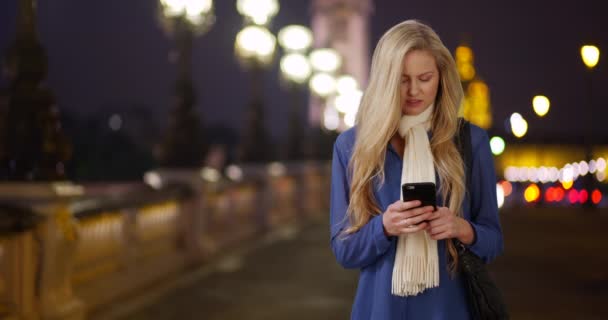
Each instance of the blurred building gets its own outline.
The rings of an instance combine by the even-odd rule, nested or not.
[[[472,49],[466,45],[460,45],[455,52],[455,59],[465,94],[461,111],[464,118],[476,125],[487,130],[492,126],[492,117],[490,101],[490,95],[488,87],[478,74],[474,65],[474,54]]]
[[[331,48],[337,51],[342,59],[341,66],[337,73],[351,76],[355,78],[359,88],[364,88],[367,83],[370,62],[369,31],[369,21],[372,10],[372,0],[312,0],[312,28],[315,48]],[[309,118],[312,127],[320,126],[326,105],[325,100],[312,96],[310,101]]]

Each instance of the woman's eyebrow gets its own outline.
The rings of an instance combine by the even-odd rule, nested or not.
[[[416,76],[421,76],[434,73],[433,71],[426,71],[428,72],[424,72]],[[410,75],[404,74],[402,74],[402,77],[407,77]]]

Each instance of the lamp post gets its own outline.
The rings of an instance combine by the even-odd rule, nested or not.
[[[11,180],[24,180],[47,181],[64,179],[66,175],[65,170],[65,163],[71,156],[71,146],[63,132],[60,122],[59,113],[53,93],[44,84],[47,72],[47,58],[44,50],[39,42],[36,30],[36,23],[35,0],[20,0],[18,4],[17,31],[16,39],[8,54],[5,67],[10,81],[10,86],[8,92],[8,109],[5,120],[4,134],[0,134],[4,141],[0,141],[0,179]]]
[[[174,56],[178,68],[178,72],[173,100],[173,104],[170,114],[168,130],[161,144],[158,156],[162,165],[173,167],[195,167],[200,165],[205,146],[202,135],[201,121],[198,113],[195,108],[196,100],[196,95],[193,85],[191,68],[192,64],[192,51],[194,38],[205,33],[214,23],[213,0],[160,0],[159,7],[161,21],[163,28],[167,34],[175,38],[177,50]]]
[[[238,154],[239,162],[264,162],[270,160],[270,138],[264,125],[263,102],[263,70],[273,62],[276,45],[276,38],[266,27],[279,8],[277,0],[238,0],[236,9],[244,16],[245,26],[237,35],[235,42],[235,54],[242,67],[250,71],[251,79],[251,92],[249,105],[245,119],[245,128]]]
[[[593,95],[592,78],[593,70],[599,61],[600,51],[595,45],[585,45],[580,48],[581,57],[588,71],[587,74],[588,101],[590,110],[589,115],[588,131],[585,137],[585,147],[586,161],[589,161],[593,159],[592,143],[594,132],[594,121],[595,113],[594,115]],[[588,173],[584,178],[584,190],[585,188],[590,196],[593,192],[596,185],[595,180],[592,174]],[[583,204],[588,208],[594,208],[597,206],[591,201],[587,201]]]
[[[335,132],[343,126],[343,120],[335,107],[334,101],[337,85],[337,79],[335,74],[339,71],[342,65],[342,58],[335,49],[329,48],[317,48],[312,50],[309,56],[310,62],[313,70],[313,74],[310,79],[309,84],[312,94],[312,99],[316,99],[316,104],[322,106],[321,121],[323,125],[319,126],[317,144],[318,144],[316,157],[322,158],[331,153],[331,147],[333,143]]]
[[[288,160],[295,160],[299,159],[304,155],[303,150],[304,145],[303,141],[302,110],[302,105],[299,90],[303,84],[307,81],[310,76],[312,71],[308,59],[304,54],[310,47],[312,43],[312,33],[309,28],[297,25],[289,25],[280,30],[278,36],[279,43],[286,54],[281,58],[280,65],[281,74],[292,97],[293,101],[290,110],[287,146],[285,155]]]
[[[343,75],[338,77],[336,83],[336,95],[333,101],[334,107],[342,114],[344,114],[343,124],[345,129],[355,126],[355,119],[363,94],[353,76]]]

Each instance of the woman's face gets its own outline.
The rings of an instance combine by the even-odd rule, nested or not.
[[[414,50],[407,53],[403,60],[403,67],[401,81],[401,109],[403,114],[412,115],[418,115],[427,109],[430,105],[434,103],[437,94],[440,76],[436,64],[434,57],[427,50]]]

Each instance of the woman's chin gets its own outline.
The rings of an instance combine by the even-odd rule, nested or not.
[[[414,116],[419,114],[425,111],[428,106],[427,107],[417,106],[405,106],[403,107],[402,108],[402,113],[405,115],[410,115]]]

